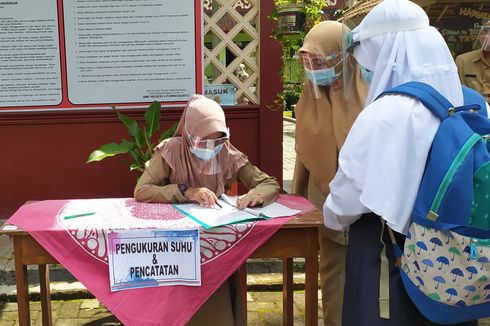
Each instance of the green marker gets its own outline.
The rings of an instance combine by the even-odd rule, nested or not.
[[[96,213],[94,212],[86,212],[88,213],[84,213],[72,215],[65,216],[63,219],[70,219],[79,217],[86,216],[94,215]]]

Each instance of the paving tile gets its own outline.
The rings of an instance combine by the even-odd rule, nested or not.
[[[0,311],[5,312],[17,311],[18,307],[17,303],[11,302],[1,302],[0,305]]]
[[[107,317],[112,316],[112,313],[108,312],[110,311],[95,309],[80,309],[78,313],[78,317],[83,318],[99,319]]]
[[[247,308],[248,311],[256,311],[260,312],[267,311],[278,311],[278,307],[277,307],[276,303],[272,302],[250,302],[252,303],[248,303]]]
[[[64,301],[51,301],[51,307],[54,315],[54,312],[58,310],[61,306],[63,302]]]
[[[305,324],[305,322],[303,318],[294,318],[293,321],[293,326],[304,326]]]
[[[248,312],[247,317],[247,326],[263,326],[267,325],[265,323],[260,317],[258,312],[252,311],[254,312]]]
[[[481,326],[490,326],[490,318],[486,318],[484,319],[480,319],[478,325]]]
[[[16,321],[18,319],[18,315],[17,311],[11,311],[7,312],[0,312],[0,320],[7,320]]]
[[[254,300],[252,296],[248,291],[246,296],[247,298],[247,302],[253,302]]]
[[[80,306],[80,309],[95,309],[99,308],[100,304],[100,302],[96,299],[85,299],[87,300],[83,300]]]
[[[270,326],[282,326],[283,324],[283,315],[278,312],[266,312],[260,314],[264,321],[265,321],[265,325]]]
[[[256,292],[252,294],[252,296],[255,302],[278,302],[276,301],[282,302],[282,292]]]
[[[0,257],[3,256],[11,256],[11,254],[13,251],[13,242],[11,238],[10,240],[10,237],[6,235],[1,235],[0,238]]]
[[[53,324],[56,326],[79,326],[90,323],[93,320],[89,318],[72,318],[74,319],[66,318],[60,318],[62,319],[57,319],[55,323]]]
[[[31,313],[34,311],[41,311],[41,303],[38,301],[30,301],[29,306]]]
[[[62,320],[62,319],[72,317],[78,317],[79,308],[81,304],[81,301],[77,300],[78,301],[65,301],[57,311],[56,316]]]
[[[305,309],[305,295],[304,291],[295,291],[293,294],[293,301],[295,305],[300,311],[304,311]]]

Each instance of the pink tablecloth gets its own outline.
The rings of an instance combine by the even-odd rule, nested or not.
[[[111,293],[110,288],[105,237],[107,229],[156,228],[168,229],[194,226],[194,222],[173,210],[170,205],[137,203],[132,199],[93,199],[89,200],[52,200],[39,202],[22,206],[7,222],[25,230],[37,241],[60,263],[68,270],[125,325],[185,325],[196,311],[227,278],[259,247],[285,223],[294,217],[279,218],[264,221],[230,225],[201,231],[201,287],[175,286],[136,289]],[[302,197],[287,195],[281,195],[278,201],[286,206],[306,212],[314,208],[312,204]],[[98,211],[95,215],[66,220],[59,218],[73,212],[85,211]]]

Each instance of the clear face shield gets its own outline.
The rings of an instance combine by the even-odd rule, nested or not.
[[[481,45],[481,50],[486,52],[490,52],[490,20],[483,25],[480,31],[477,39]]]
[[[183,128],[183,135],[186,138],[190,153],[198,160],[194,160],[202,167],[200,173],[207,175],[212,175],[222,172],[219,154],[230,137],[230,131],[226,126],[224,120],[216,119],[210,119],[208,124],[201,124],[202,120],[207,117],[205,114],[192,112],[192,108],[188,107],[186,114],[185,121]]]
[[[342,72],[342,57],[341,53],[325,53],[318,49],[316,51],[308,52],[301,50],[298,53],[299,60],[303,67],[305,74],[305,78],[310,81],[311,93],[316,98],[320,98],[321,90],[320,92],[321,87],[329,86],[338,80]]]
[[[205,161],[207,161],[212,158],[216,156],[221,150],[225,142],[229,140],[229,129],[223,136],[223,132],[217,132],[207,137],[202,138],[195,136],[190,135],[187,131],[187,136],[190,144],[191,150],[196,156]]]
[[[354,51],[356,47],[360,45],[360,36],[356,29],[356,25],[351,20],[344,20],[342,23],[342,52],[344,57],[343,64],[344,77],[343,81],[344,85],[344,100],[350,99],[353,95],[357,86],[356,80],[359,73],[363,78],[359,78],[360,82],[366,83],[366,87],[369,87],[372,77],[373,72],[370,71],[361,66],[354,57]]]
[[[192,154],[199,159],[197,161],[201,166],[201,173],[207,175],[213,175],[222,172],[221,163],[221,158],[219,155],[225,144],[229,139],[229,129],[226,133],[220,132],[216,132],[206,137],[202,138],[190,135],[186,130],[186,135],[189,142],[189,149]]]
[[[371,38],[388,33],[417,30],[429,27],[429,23],[427,19],[423,18],[416,18],[407,20],[387,22],[381,25],[376,25],[367,27],[362,25],[356,26],[350,21],[343,21],[342,51],[344,55],[344,95],[348,97],[352,94],[352,88],[357,75],[367,84],[370,85],[374,75],[375,62],[371,62],[372,67],[361,64],[360,59],[356,59],[354,54],[359,55],[363,54],[357,52],[363,41],[369,40]]]

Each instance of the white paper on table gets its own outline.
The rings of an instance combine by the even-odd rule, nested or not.
[[[217,206],[213,207],[203,207],[196,203],[174,204],[174,207],[206,228],[210,228],[218,226],[242,222],[260,219],[269,219],[279,217],[293,216],[301,212],[300,210],[291,209],[285,206],[275,202],[265,207],[246,208],[242,210],[236,207],[237,196],[230,197],[226,195],[221,195],[217,202],[223,207],[221,209]]]

